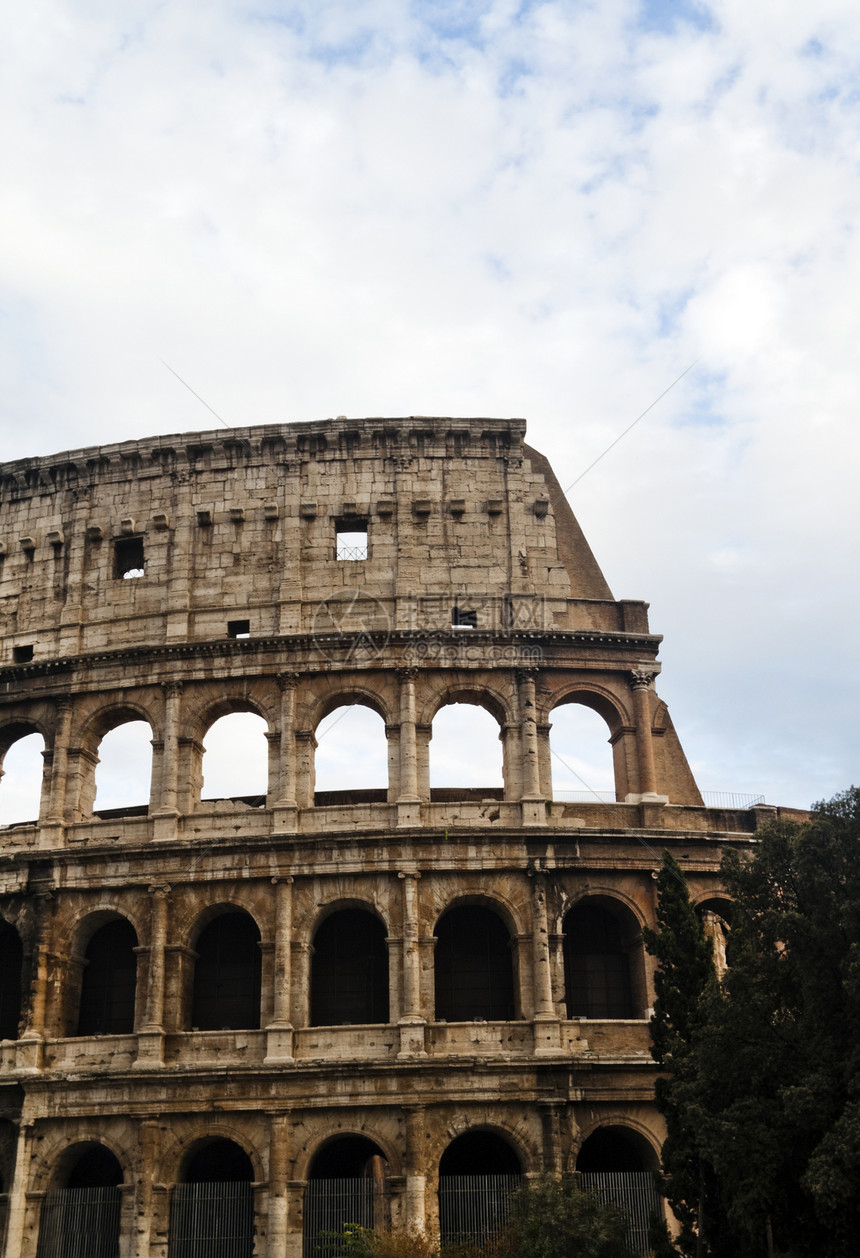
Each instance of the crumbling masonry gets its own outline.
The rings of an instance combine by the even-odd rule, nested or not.
[[[656,685],[658,645],[643,602],[615,601],[545,458],[525,445],[522,420],[404,419],[263,426],[150,439],[0,465],[0,755],[33,731],[45,741],[39,818],[0,829],[0,1213],[8,1258],[65,1258],[69,1232],[91,1230],[89,1254],[133,1258],[299,1258],[311,1254],[321,1227],[354,1219],[479,1234],[481,1205],[521,1174],[573,1172],[634,1178],[656,1164],[663,1130],[654,1108],[648,1025],[653,976],[640,933],[655,915],[654,873],[667,846],[685,867],[697,903],[713,910],[722,850],[749,842],[762,810],[705,808]],[[503,750],[503,790],[430,789],[427,752],[436,712],[456,702],[481,705],[496,719]],[[388,790],[314,792],[315,729],[337,706],[365,704],[385,720]],[[604,718],[614,760],[617,803],[553,801],[549,749],[553,709],[567,703],[586,704]],[[268,792],[264,801],[200,800],[205,736],[219,716],[253,711],[268,724]],[[150,806],[99,814],[94,785],[100,740],[118,725],[143,718],[153,731]],[[224,1242],[219,1249],[187,1222],[192,1206]]]

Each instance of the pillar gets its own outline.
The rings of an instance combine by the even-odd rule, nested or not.
[[[296,732],[296,693],[299,677],[297,673],[278,674],[277,681],[280,692],[280,740],[277,746],[278,758],[277,787],[270,777],[270,796],[274,798],[275,833],[295,833],[298,825]]]
[[[652,718],[651,711],[650,693],[653,688],[654,670],[643,666],[633,670],[631,674],[631,685],[633,692],[636,726],[637,750],[639,773],[639,792],[641,800],[666,803],[668,798],[657,795],[656,776],[651,729]]]
[[[536,871],[532,873],[532,947],[534,1006],[534,1055],[547,1055],[559,1052],[561,1048],[561,1032],[552,997],[552,981],[546,894],[546,880],[543,873]]]
[[[161,797],[156,817],[166,819],[167,823],[156,827],[155,838],[160,839],[171,839],[175,837],[175,827],[169,820],[178,816],[179,729],[181,682],[162,683],[162,691],[164,695],[163,730],[163,743],[161,777]]]
[[[288,1227],[288,1185],[290,1120],[286,1114],[269,1114],[269,1180],[267,1253],[276,1256],[282,1255],[286,1252]]]
[[[149,1258],[152,1248],[154,1216],[155,1212],[153,1187],[159,1179],[160,1139],[160,1118],[147,1118],[140,1121],[139,1134],[141,1178],[138,1187],[134,1245],[133,1252],[138,1258]]]
[[[418,793],[418,765],[417,756],[415,678],[418,670],[410,668],[399,670],[400,692],[400,748],[398,814],[397,826],[412,826],[420,824],[420,797]]]
[[[522,669],[517,672],[520,723],[522,800],[522,819],[524,825],[537,825],[546,824],[546,805],[540,791],[540,768],[537,732],[535,678],[533,670]]]
[[[293,1064],[293,1027],[291,1021],[291,993],[292,971],[291,961],[292,941],[292,876],[272,880],[275,885],[275,928],[272,1020],[267,1025],[267,1046],[265,1064]]]
[[[146,1021],[138,1034],[138,1055],[135,1065],[143,1067],[163,1064],[164,1034],[165,978],[167,935],[167,924],[169,887],[153,885],[149,888],[150,900],[150,940],[146,1000]]]
[[[405,1168],[406,1172],[405,1217],[406,1230],[422,1234],[426,1231],[426,1177],[424,1173],[425,1139],[425,1111],[423,1106],[407,1107],[405,1111],[406,1129],[406,1151]]]
[[[404,1058],[426,1055],[424,1036],[425,1019],[422,1015],[420,991],[419,912],[418,899],[418,882],[421,874],[416,871],[404,871],[398,875],[403,885],[403,918],[402,1015],[399,1021],[400,1031],[400,1051],[397,1057]]]
[[[5,1253],[16,1258],[22,1254],[27,1211],[27,1192],[29,1177],[33,1131],[32,1121],[27,1121],[22,1118],[18,1130],[14,1176],[9,1197]]]
[[[34,958],[31,982],[31,989],[26,1028],[21,1038],[23,1042],[18,1054],[18,1068],[35,1073],[42,1068],[47,1001],[49,937],[50,921],[53,905],[53,895],[49,890],[36,893],[35,902]]]

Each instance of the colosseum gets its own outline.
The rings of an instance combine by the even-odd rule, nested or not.
[[[307,1258],[335,1252],[325,1235],[352,1221],[456,1237],[485,1235],[521,1176],[576,1173],[628,1203],[630,1255],[641,1254],[661,1140],[647,1030],[653,973],[640,932],[655,919],[655,873],[667,848],[686,869],[692,893],[715,936],[722,918],[717,866],[726,847],[748,845],[767,808],[705,806],[655,682],[660,638],[649,630],[647,603],[615,600],[545,457],[526,445],[523,420],[411,418],[260,426],[146,439],[0,465],[0,760],[25,737],[37,742],[41,791],[31,818],[0,829],[0,1228],[7,1258]],[[604,722],[615,785],[613,797],[552,798],[552,723],[566,705],[584,705]],[[335,710],[361,706],[376,722],[388,781],[350,789],[316,787],[318,726]],[[447,706],[482,708],[501,763],[500,780],[486,787],[431,785],[433,725]],[[264,797],[202,798],[206,739],[215,722],[239,712],[263,718]],[[97,787],[101,746],[121,725],[146,722],[149,803],[100,809]]]

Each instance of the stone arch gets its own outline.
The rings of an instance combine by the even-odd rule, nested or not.
[[[99,749],[104,739],[123,726],[143,721],[150,729],[150,742],[157,741],[160,736],[158,720],[147,705],[135,699],[124,697],[120,700],[112,699],[103,700],[81,720],[76,731],[72,730],[72,741],[77,740],[77,751],[70,756],[70,770],[74,769],[74,760],[78,765],[77,808],[75,814],[81,818],[91,816],[97,800],[97,768],[100,762]],[[150,748],[148,766],[140,768],[142,802],[147,805],[152,799],[153,775],[152,752]],[[142,780],[148,773],[148,785]]]
[[[257,1143],[240,1124],[233,1122],[225,1115],[215,1115],[197,1120],[191,1118],[183,1123],[181,1133],[171,1132],[170,1147],[164,1150],[158,1170],[166,1183],[180,1183],[197,1151],[216,1141],[227,1141],[237,1146],[250,1160],[253,1172],[253,1182],[263,1182],[266,1178],[266,1161]]]
[[[140,925],[134,912],[109,901],[90,906],[67,925],[66,930],[70,943],[65,985],[61,994],[60,1015],[60,1033],[66,1036],[131,1033],[139,1021],[139,1006],[143,996],[136,951],[141,939]],[[114,1015],[109,1012],[112,1006],[116,1011],[116,1019],[126,1028],[121,1031],[79,1029],[84,1001],[91,1011],[98,1002],[100,993],[105,1017],[108,1023],[114,1023]],[[95,961],[96,969],[91,969],[94,958],[89,955],[92,943],[103,930],[116,925],[127,928],[123,932],[127,937],[121,955],[115,957],[108,942],[100,951]],[[63,934],[63,922],[57,922],[57,934]],[[134,943],[130,944],[130,935],[134,935]]]
[[[121,1168],[124,1184],[133,1179],[137,1163],[137,1155],[133,1146],[127,1146],[116,1139],[110,1129],[105,1130],[103,1126],[96,1129],[96,1118],[75,1122],[71,1133],[67,1128],[53,1129],[46,1136],[37,1156],[33,1159],[29,1186],[31,1191],[42,1192],[63,1186],[63,1181],[79,1156],[89,1148],[101,1146],[114,1158]]]
[[[516,1018],[520,1006],[514,950],[515,937],[506,918],[490,896],[460,896],[440,914],[435,924],[434,985],[434,1017],[436,1021],[509,1021]]]
[[[321,805],[354,802],[383,802],[387,799],[389,784],[389,751],[386,734],[389,718],[386,706],[371,689],[349,684],[321,696],[311,705],[310,714],[312,738],[310,742],[311,755],[308,769],[314,802]],[[361,765],[355,764],[352,774],[343,772],[345,765],[354,766],[356,756]],[[337,712],[337,717],[322,730],[323,723]],[[329,733],[333,736],[334,753],[328,741]]]
[[[25,823],[39,820],[48,786],[48,775],[46,771],[45,753],[52,744],[48,731],[40,721],[28,718],[13,718],[0,727],[0,825]],[[24,740],[42,738],[41,749],[33,745],[22,753],[23,764],[14,764],[11,769],[6,759],[9,752]],[[18,759],[18,753],[14,753],[12,759]]]
[[[322,693],[312,693],[303,706],[304,716],[309,728],[315,731],[321,721],[338,708],[353,705],[369,707],[387,724],[392,718],[388,704],[383,700],[378,689],[356,682],[355,677],[328,674],[325,676],[326,688]]]
[[[510,1196],[522,1178],[525,1163],[507,1133],[502,1134],[492,1126],[473,1126],[453,1139],[446,1147],[439,1161],[438,1180],[439,1227],[442,1244],[473,1241],[481,1244],[503,1228]]]
[[[389,984],[388,931],[380,914],[364,905],[345,905],[341,902],[327,907],[327,911],[318,917],[312,936],[309,998],[311,1026],[388,1023],[389,1019]]]
[[[304,1196],[304,1253],[316,1252],[317,1242],[325,1232],[342,1232],[350,1223],[383,1231],[390,1223],[390,1189],[391,1167],[383,1146],[364,1130],[360,1133],[342,1132],[320,1142],[307,1164],[307,1179]],[[334,1194],[327,1186],[332,1179],[338,1182]]]
[[[260,1028],[261,1019],[262,970],[261,931],[254,915],[246,908],[228,904],[209,907],[197,916],[193,932],[193,964],[190,968],[190,982],[186,1007],[189,1011],[186,1024],[197,1030],[252,1030]]]
[[[260,718],[265,723],[265,731],[259,731],[268,744],[261,744],[253,759],[258,775],[250,791],[220,792],[217,798],[253,798],[256,803],[264,803],[270,788],[273,769],[273,741],[279,729],[279,693],[273,679],[258,682],[234,683],[234,690],[229,681],[217,690],[208,684],[183,693],[180,709],[179,728],[179,777],[189,810],[199,806],[204,792],[206,737],[217,723],[226,717],[248,715]]]
[[[418,720],[420,724],[431,724],[442,708],[454,704],[467,704],[484,708],[498,722],[500,729],[514,720],[514,707],[509,693],[499,685],[488,679],[455,676],[444,675],[434,680],[421,692]]]
[[[651,1171],[659,1169],[660,1157],[659,1146],[653,1136],[642,1123],[628,1116],[619,1115],[608,1118],[598,1118],[581,1129],[579,1143],[572,1155],[576,1170],[613,1171]],[[627,1161],[629,1165],[598,1165],[615,1159]]]
[[[254,1196],[255,1167],[252,1159],[241,1142],[229,1137],[209,1134],[194,1141],[182,1157],[178,1179],[171,1194],[169,1226],[169,1241],[171,1252],[180,1252],[188,1258],[211,1258],[213,1238],[217,1237],[236,1258],[251,1258],[254,1244],[255,1223]]]
[[[595,892],[591,889],[569,907],[562,922],[565,999],[568,1018],[617,1019],[634,1019],[646,1016],[647,998],[641,918],[623,897]]]
[[[396,1141],[381,1132],[371,1119],[348,1124],[345,1128],[337,1119],[327,1119],[315,1125],[313,1134],[309,1136],[296,1154],[293,1173],[296,1180],[300,1181],[309,1179],[313,1162],[324,1149],[343,1137],[362,1137],[377,1146],[390,1169],[390,1173],[396,1176],[406,1172]]]
[[[555,690],[541,690],[541,778],[548,795],[559,775],[555,772],[557,754],[552,742],[552,715],[561,708],[581,707],[591,711],[605,723],[609,750],[605,753],[597,731],[588,731],[583,745],[589,760],[611,772],[615,798],[623,800],[629,791],[635,764],[632,758],[635,750],[633,742],[625,738],[625,734],[633,735],[635,721],[626,704],[613,689],[592,680],[583,681],[578,679]],[[587,792],[591,785],[585,773],[586,783],[582,789]],[[609,787],[598,786],[598,794]],[[578,794],[578,787],[568,788]]]

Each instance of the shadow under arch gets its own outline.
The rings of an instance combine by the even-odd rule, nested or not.
[[[121,1035],[132,1033],[135,1026],[138,935],[132,923],[119,913],[101,911],[91,914],[79,925],[78,946],[89,935],[83,954],[83,965],[73,1035],[82,1036]]]
[[[389,1019],[389,978],[387,928],[377,911],[367,904],[341,902],[331,905],[319,917],[313,933],[310,979],[310,1026],[325,1026],[387,1023]]]
[[[74,1237],[75,1253],[92,1258],[116,1258],[119,1245],[122,1204],[120,1186],[124,1181],[124,1172],[117,1156],[101,1142],[93,1140],[78,1142],[68,1147],[57,1160],[54,1170],[53,1185],[46,1193],[41,1206],[36,1258],[65,1258],[69,1254],[68,1239]]]
[[[464,901],[461,897],[441,913],[434,927],[436,942],[434,960],[435,1020],[450,1022],[474,1021],[510,1021],[516,1017],[516,1002],[512,931],[499,905],[485,897],[470,897]]]
[[[254,1030],[260,1027],[262,969],[261,934],[259,926],[252,914],[243,907],[228,902],[211,906],[198,915],[191,933],[193,966],[190,976],[189,1008],[191,1029],[202,1031],[225,1030]]]
[[[647,998],[641,922],[632,909],[620,899],[604,894],[589,894],[577,900],[567,911],[562,923],[565,994],[568,1018],[613,1019],[632,1019],[645,1017]]]
[[[511,1195],[520,1184],[524,1163],[508,1137],[493,1129],[483,1127],[469,1130],[456,1137],[443,1152],[439,1166],[439,1218],[442,1244],[483,1244],[503,1229],[508,1215]]]
[[[390,1218],[389,1164],[381,1146],[367,1136],[345,1132],[324,1140],[311,1159],[304,1197],[303,1252],[305,1258],[334,1258],[341,1253],[340,1233],[350,1224],[381,1230],[387,1228]]]
[[[171,1194],[168,1251],[168,1258],[212,1258],[212,1254],[227,1255],[231,1258],[251,1258],[254,1241],[254,1167],[251,1157],[238,1143],[225,1137],[209,1136],[194,1142],[183,1158],[179,1179]]]
[[[22,1012],[24,949],[18,929],[0,916],[0,1040],[18,1040],[20,1023]]]
[[[604,1198],[621,1206],[628,1216],[627,1253],[638,1254],[647,1252],[652,1216],[661,1221],[664,1216],[663,1202],[657,1190],[654,1172],[659,1169],[659,1154],[648,1138],[630,1126],[619,1122],[598,1125],[583,1142],[577,1154],[576,1169],[583,1187],[599,1191]]]

